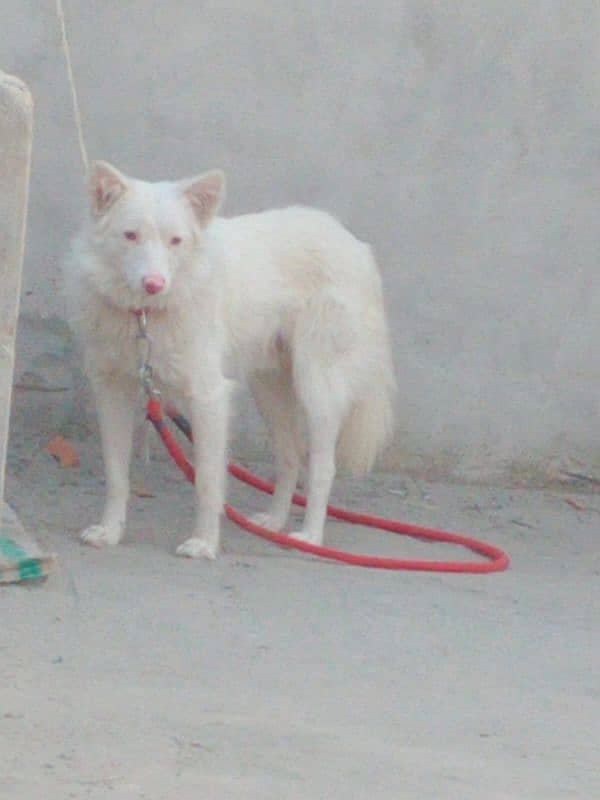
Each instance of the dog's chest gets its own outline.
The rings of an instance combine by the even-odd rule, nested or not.
[[[148,348],[150,355],[149,359],[155,377],[158,382],[166,385],[186,395],[191,391],[192,385],[202,373],[202,336],[196,331],[192,331],[179,324],[175,325],[161,324],[160,320],[153,325],[148,325],[148,341],[135,337],[136,367],[139,371],[140,360]],[[207,340],[204,345],[207,349],[211,344]]]
[[[226,316],[222,325],[216,323],[214,317],[211,324],[204,324],[200,315],[189,318],[183,314],[175,315],[170,312],[151,312],[147,314],[145,330],[134,313],[96,320],[88,334],[90,366],[98,368],[103,372],[121,374],[136,378],[145,359],[150,363],[156,383],[170,387],[185,395],[192,389],[192,384],[202,380],[203,366],[219,363],[224,377],[240,380],[257,371],[286,368],[290,367],[289,332],[280,314],[273,309],[260,308],[263,313],[236,315],[236,324],[228,324]]]
[[[136,378],[140,375],[140,369],[146,361],[152,368],[153,375],[157,382],[171,387],[183,393],[188,393],[194,375],[200,368],[201,359],[199,337],[192,334],[180,320],[168,319],[165,314],[148,314],[145,329],[132,313],[128,318],[111,321],[103,320],[103,325],[92,330],[89,355],[93,366],[105,372],[121,374]]]

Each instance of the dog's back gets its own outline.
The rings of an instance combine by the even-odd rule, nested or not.
[[[291,207],[228,219],[217,219],[214,224],[214,242],[223,260],[226,303],[224,307],[230,341],[242,370],[250,374],[276,368],[280,362],[276,346],[285,348],[295,392],[301,404],[322,402],[324,394],[331,400],[334,395],[342,418],[337,449],[337,463],[357,474],[370,469],[377,453],[389,438],[393,425],[393,400],[395,382],[379,273],[370,247],[357,239],[328,213],[302,207]]]

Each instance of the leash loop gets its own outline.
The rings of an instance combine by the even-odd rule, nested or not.
[[[485,558],[484,562],[410,560],[379,557],[352,553],[307,543],[259,526],[230,505],[225,505],[224,510],[229,519],[252,534],[287,548],[293,548],[317,556],[355,566],[394,570],[407,570],[456,573],[487,573],[507,570],[510,558],[500,549],[470,537],[444,531],[426,528],[398,521],[352,512],[329,505],[327,511],[329,516],[351,523],[426,540],[460,545]],[[147,315],[144,309],[134,311],[138,325],[136,340],[141,385],[148,398],[146,419],[152,423],[176,464],[190,482],[195,483],[195,470],[184,454],[183,450],[165,423],[159,392],[154,383],[151,361],[152,340],[147,331]],[[265,493],[274,494],[274,485],[257,477],[248,471],[234,464],[229,464],[228,471],[237,479]],[[173,406],[166,406],[166,413],[189,440],[193,442],[193,433],[189,423]],[[306,506],[306,498],[295,493],[293,500],[294,505]]]
[[[481,574],[504,571],[508,568],[510,561],[508,555],[498,548],[485,542],[458,534],[414,525],[409,523],[353,512],[330,505],[327,510],[329,516],[354,524],[429,541],[458,545],[484,557],[485,561],[451,561],[411,560],[373,556],[342,551],[327,547],[310,544],[280,533],[275,532],[256,524],[231,505],[225,504],[224,511],[228,518],[248,532],[286,548],[293,548],[309,554],[354,566],[390,570],[404,570],[432,572]],[[147,419],[152,423],[177,466],[192,484],[195,479],[194,467],[187,459],[183,450],[165,422],[165,417],[159,397],[150,397],[147,406]],[[228,471],[237,479],[265,493],[273,494],[275,486],[235,464],[229,464]],[[166,406],[166,414],[185,435],[189,440],[193,441],[191,426],[174,407]],[[293,500],[295,505],[306,506],[306,497],[295,494]]]

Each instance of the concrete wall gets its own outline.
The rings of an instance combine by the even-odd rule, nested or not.
[[[295,202],[327,207],[376,248],[384,272],[400,383],[399,434],[388,463],[474,478],[498,473],[546,474],[565,464],[589,472],[600,468],[598,319],[600,298],[596,276],[600,234],[596,219],[600,196],[600,5],[594,0],[465,0],[337,0],[278,2],[274,0],[178,0],[177,4],[145,0],[64,0],[90,155],[113,160],[126,171],[147,178],[183,176],[218,164],[229,173],[229,213]],[[5,0],[0,11],[1,66],[20,75],[32,85],[38,109],[21,343],[21,369],[72,382],[74,357],[64,336],[58,292],[58,255],[81,214],[82,176],[53,1]],[[60,399],[71,422],[83,408],[71,391]],[[247,446],[253,441],[253,424],[246,415]]]

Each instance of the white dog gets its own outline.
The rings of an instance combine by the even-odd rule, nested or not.
[[[83,341],[87,371],[97,400],[107,484],[107,499],[101,522],[82,531],[82,540],[97,546],[118,544],[124,530],[129,490],[129,466],[138,384],[135,310],[146,309],[155,375],[161,385],[174,388],[188,400],[195,439],[197,514],[192,536],[177,548],[178,555],[214,558],[218,551],[220,516],[223,507],[228,409],[227,377],[245,376],[272,436],[278,482],[269,512],[254,518],[273,531],[285,527],[303,453],[308,453],[308,501],[302,531],[290,534],[312,543],[322,544],[327,502],[337,463],[356,473],[367,471],[391,432],[394,378],[380,279],[371,250],[327,214],[300,206],[231,218],[216,217],[224,196],[224,175],[216,170],[185,181],[150,183],[129,178],[104,161],[93,165],[90,180],[91,212],[66,264],[66,289],[71,318]]]

